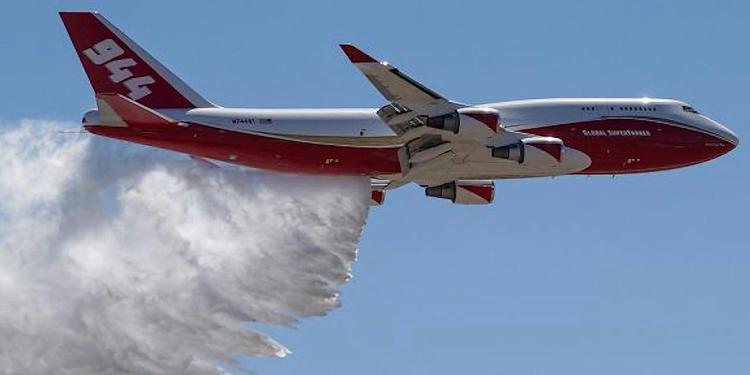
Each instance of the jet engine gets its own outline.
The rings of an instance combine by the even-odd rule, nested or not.
[[[565,151],[565,147],[561,139],[550,137],[531,137],[512,144],[494,148],[492,150],[492,156],[497,158],[515,161],[521,164],[533,166],[555,166],[561,163]]]
[[[472,138],[487,137],[497,134],[500,119],[498,111],[492,108],[470,107],[468,108],[462,108],[448,114],[427,119],[426,126],[433,128],[449,131],[459,136]]]
[[[460,180],[436,186],[427,187],[425,191],[427,196],[452,200],[451,201],[455,204],[475,205],[492,203],[494,198],[494,182],[490,180],[477,180],[473,181],[465,180]]]

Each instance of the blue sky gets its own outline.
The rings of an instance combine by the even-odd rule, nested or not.
[[[747,2],[661,1],[498,2],[440,1],[315,2],[187,1],[174,2],[6,1],[0,7],[1,120],[6,124],[25,117],[78,121],[84,110],[94,106],[92,93],[55,11],[97,9],[209,99],[224,106],[289,107],[380,106],[384,101],[342,54],[336,44],[351,41],[453,99],[473,103],[537,97],[645,96],[681,99],[734,130],[742,140],[739,148],[717,160],[690,168],[660,173],[616,177],[572,177],[499,181],[494,206],[464,207],[425,197],[420,189],[409,187],[388,194],[386,206],[372,210],[363,236],[354,281],[343,289],[344,306],[328,316],[304,321],[297,330],[263,327],[295,353],[286,359],[250,359],[247,365],[263,374],[450,374],[461,373],[488,374],[746,374],[750,369],[750,246],[747,241],[750,206],[747,144],[750,140],[748,97],[750,57]]]

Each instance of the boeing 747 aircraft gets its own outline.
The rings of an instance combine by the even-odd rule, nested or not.
[[[203,98],[97,12],[64,12],[59,13],[96,95],[97,108],[85,113],[82,126],[93,134],[180,152],[199,158],[211,159],[250,167],[296,173],[370,176],[373,204],[382,204],[386,191],[412,182],[424,187],[427,196],[449,199],[456,204],[487,204],[493,202],[495,179],[587,174],[620,174],[659,171],[697,164],[721,156],[736,147],[739,141],[735,133],[683,102],[665,99],[618,99],[604,98],[523,100],[474,105],[452,101],[406,75],[390,64],[378,61],[349,43],[341,45],[343,52],[389,102],[380,108],[346,109],[263,109],[223,108]]]

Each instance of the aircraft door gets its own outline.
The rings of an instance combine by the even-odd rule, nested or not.
[[[600,117],[606,117],[610,116],[611,112],[610,104],[608,101],[604,101],[596,105],[596,109],[597,113]]]

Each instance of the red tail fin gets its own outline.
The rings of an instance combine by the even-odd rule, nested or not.
[[[82,12],[61,12],[60,15],[93,88],[96,93],[116,93],[130,98],[145,106],[152,108],[179,108],[212,107],[213,105],[202,97],[157,61],[98,13]]]

